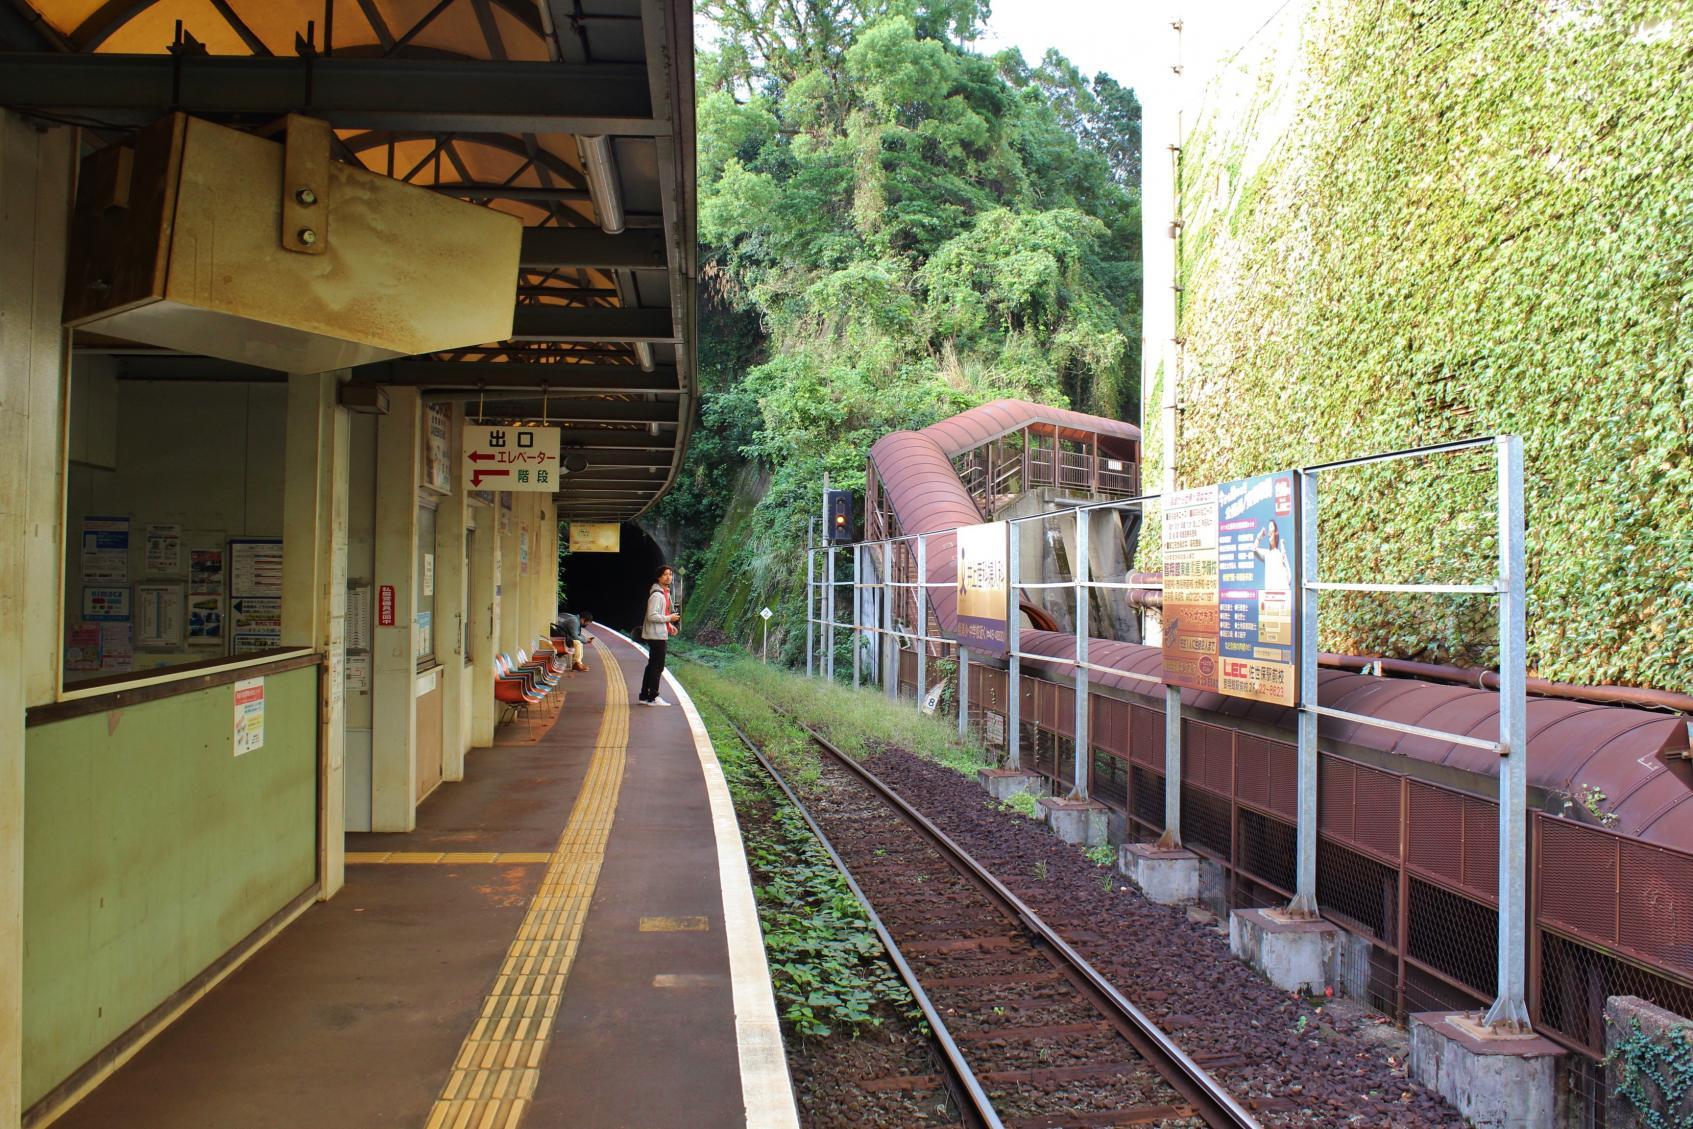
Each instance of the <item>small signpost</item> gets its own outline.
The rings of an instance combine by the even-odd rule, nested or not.
[[[476,424],[466,423],[463,436],[464,460],[463,468],[472,489],[483,489],[553,493],[560,484],[560,460],[561,434],[559,428]]]
[[[768,659],[768,624],[773,615],[773,611],[767,605],[759,613],[763,623],[763,637],[761,653],[761,660],[767,663]]]

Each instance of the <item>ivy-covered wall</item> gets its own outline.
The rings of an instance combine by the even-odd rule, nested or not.
[[[1524,437],[1528,496],[1531,670],[1549,678],[1693,690],[1693,2],[1689,0],[1296,1],[1284,17],[1247,47],[1212,88],[1181,156],[1180,336],[1185,342],[1177,478],[1186,485],[1469,436],[1511,431]],[[1472,457],[1323,479],[1322,580],[1476,580],[1491,570],[1494,480],[1489,459]],[[1471,597],[1324,597],[1324,645],[1337,650],[1476,662],[1491,658],[1492,601]],[[1148,457],[1160,453],[1159,419],[1148,411]]]

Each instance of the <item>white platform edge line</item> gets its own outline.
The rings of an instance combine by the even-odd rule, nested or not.
[[[744,1102],[748,1129],[799,1129],[797,1112],[744,847],[729,791],[709,734],[690,696],[667,668],[663,676],[687,719],[705,780],[716,843]],[[623,639],[644,656],[646,649],[629,637],[596,622],[592,629]]]

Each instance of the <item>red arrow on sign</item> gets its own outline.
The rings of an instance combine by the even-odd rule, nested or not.
[[[497,457],[494,454],[486,452],[471,452],[468,456],[469,460],[473,462],[492,461]]]
[[[479,486],[484,477],[501,476],[509,476],[512,472],[508,469],[486,470],[478,468],[473,471],[472,488]]]

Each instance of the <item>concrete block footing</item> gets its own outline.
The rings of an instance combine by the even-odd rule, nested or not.
[[[1284,990],[1322,993],[1335,979],[1331,972],[1337,965],[1339,929],[1325,921],[1289,916],[1278,910],[1242,909],[1229,913],[1230,951],[1263,975],[1275,986]]]
[[[1149,900],[1163,905],[1181,905],[1197,903],[1199,897],[1200,877],[1200,859],[1195,853],[1181,848],[1161,849],[1151,844],[1123,844],[1119,851],[1118,870],[1132,880]]]
[[[1039,796],[1045,796],[1050,788],[1047,778],[1033,771],[1007,768],[979,769],[978,780],[982,787],[996,800],[1003,803],[1015,795],[1026,792]]]
[[[1058,797],[1046,797],[1039,800],[1037,814],[1043,817],[1057,837],[1068,843],[1086,848],[1100,845],[1106,842],[1108,827],[1108,810],[1103,804],[1089,800],[1080,800]]]
[[[1476,1012],[1429,1012],[1410,1015],[1409,1076],[1446,1098],[1477,1129],[1527,1129],[1558,1124],[1557,1066],[1564,1049],[1549,1040],[1533,1035],[1496,1036],[1487,1031]]]

